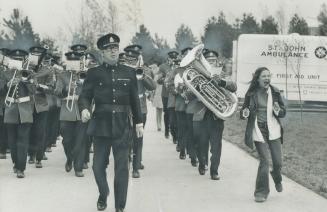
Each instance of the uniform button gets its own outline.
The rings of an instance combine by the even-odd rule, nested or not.
[[[113,68],[112,72],[116,71],[114,70]]]
[[[112,112],[113,113],[115,113],[114,109]]]
[[[116,102],[115,98],[113,101],[114,102]]]
[[[112,79],[113,83],[115,80],[116,79]]]
[[[113,89],[113,93],[114,92],[117,90]]]

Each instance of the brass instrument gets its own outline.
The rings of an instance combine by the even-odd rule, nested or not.
[[[210,110],[219,118],[225,120],[229,117],[233,115],[237,108],[238,100],[236,95],[222,87],[216,86],[213,82],[211,78],[211,68],[209,64],[205,59],[202,54],[202,52],[204,45],[200,44],[194,48],[185,56],[181,62],[181,67],[185,67],[186,69],[183,74],[183,79],[185,84],[192,93]]]

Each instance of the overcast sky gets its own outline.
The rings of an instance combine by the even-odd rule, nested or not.
[[[324,1],[325,0],[230,0],[140,0],[142,12],[142,21],[152,34],[157,33],[161,36],[167,39],[170,44],[174,44],[175,40],[175,33],[180,24],[184,23],[190,27],[198,38],[202,35],[204,26],[208,18],[212,16],[217,16],[218,12],[222,10],[226,15],[230,23],[234,22],[235,18],[241,17],[244,12],[248,13],[252,12],[258,21],[263,17],[276,14],[276,10],[282,5],[286,12],[290,16],[296,12],[306,19],[310,26],[317,26],[316,18]],[[78,18],[81,2],[82,0],[0,0],[0,17],[7,17],[11,13],[13,8],[20,8],[30,19],[36,32],[42,36],[49,35],[53,37],[57,36],[59,27],[63,28],[67,26],[67,20],[74,24],[74,19]],[[121,37],[123,44],[128,44],[132,35],[127,30],[123,30]]]

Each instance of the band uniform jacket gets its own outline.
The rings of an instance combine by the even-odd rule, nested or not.
[[[77,74],[75,73],[73,74],[73,78],[72,82],[76,80],[76,88],[74,98],[73,100],[73,86],[75,85],[71,85],[70,97],[68,97],[69,82],[70,82],[71,73],[67,71],[66,71],[59,74],[57,79],[55,93],[60,99],[61,97],[61,104],[59,120],[62,121],[77,121],[81,120],[80,111],[79,112],[78,101],[79,95],[81,92],[82,88],[82,84],[77,81]],[[69,111],[66,105],[67,105],[67,101],[69,101],[69,106],[71,105],[72,101],[74,101],[72,109],[72,111]]]
[[[247,107],[250,111],[250,113],[248,118],[247,123],[245,134],[245,143],[249,148],[253,149],[254,147],[253,134],[252,136],[253,129],[255,126],[255,122],[257,114],[258,102],[257,94],[255,90],[250,92],[246,93],[243,105],[240,111],[240,117],[241,119],[245,119],[243,116],[243,110]],[[283,143],[283,127],[279,118],[281,118],[285,117],[286,113],[286,108],[281,95],[279,89],[271,85],[270,85],[272,97],[272,101],[274,102],[278,102],[280,109],[280,110],[277,117],[275,113],[273,113],[273,114],[277,120],[280,125],[281,129],[281,143]]]
[[[195,107],[195,111],[193,117],[193,121],[202,121],[205,115],[205,114],[208,109],[200,100],[197,100],[197,104],[193,107]],[[235,92],[237,89],[236,83],[233,81],[229,79],[225,79],[227,80],[221,80],[225,82],[225,86],[223,86],[223,87],[231,92]],[[219,118],[217,117],[216,117],[217,119]],[[213,82],[215,82],[214,80]]]
[[[144,93],[147,91],[152,91],[156,89],[156,84],[154,80],[153,81],[153,77],[152,73],[149,72],[151,71],[144,70],[144,78],[141,79],[137,81],[138,86],[138,90],[140,102],[140,105],[142,114],[146,114],[147,112],[146,94]]]
[[[175,108],[176,101],[176,97],[177,93],[175,89],[174,82],[174,78],[176,74],[176,71],[171,69],[167,74],[165,79],[164,83],[167,89],[168,95],[168,99],[167,108]]]
[[[4,123],[12,124],[33,123],[33,109],[34,111],[32,97],[35,91],[35,86],[29,81],[19,81],[17,89],[15,93],[13,93],[14,89],[14,85],[9,89],[7,85],[10,80],[12,79],[14,72],[13,70],[7,70],[1,74],[2,81],[5,83],[1,92],[7,94],[8,90],[10,89],[9,95],[9,97],[13,97],[11,107],[5,106]],[[17,71],[17,78],[21,76],[19,71]]]
[[[4,111],[5,105],[4,103],[6,94],[5,89],[5,83],[6,85],[4,74],[4,67],[0,66],[0,116],[3,116],[4,115]]]
[[[79,104],[80,110],[89,109],[93,99],[95,106],[93,114],[88,126],[87,133],[92,136],[101,136],[113,138],[120,138],[126,133],[131,133],[132,121],[136,124],[142,123],[142,115],[140,106],[140,102],[138,94],[138,88],[137,84],[136,73],[132,68],[118,63],[118,64],[112,66],[107,64],[103,64],[97,67],[92,68],[88,70],[87,76],[84,82],[82,92],[79,98]]]
[[[158,77],[157,83],[161,85],[162,85],[162,89],[161,96],[164,97],[168,97],[168,92],[167,87],[164,82],[165,79],[168,73],[172,71],[170,65],[166,62],[164,63],[159,66]]]
[[[36,75],[35,79],[34,79],[39,85],[33,97],[34,102],[34,106],[37,113],[43,112],[45,111],[49,111],[49,106],[50,108],[48,95],[51,95],[53,92],[53,87],[51,87],[52,80],[52,71],[47,67],[41,67],[41,68]]]

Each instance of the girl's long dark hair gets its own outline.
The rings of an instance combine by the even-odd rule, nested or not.
[[[247,95],[250,91],[251,92],[255,90],[259,87],[258,80],[260,76],[263,71],[268,70],[268,71],[270,70],[266,67],[259,67],[259,69],[258,67],[253,75],[253,77],[251,81],[250,80],[250,85],[246,93]]]

